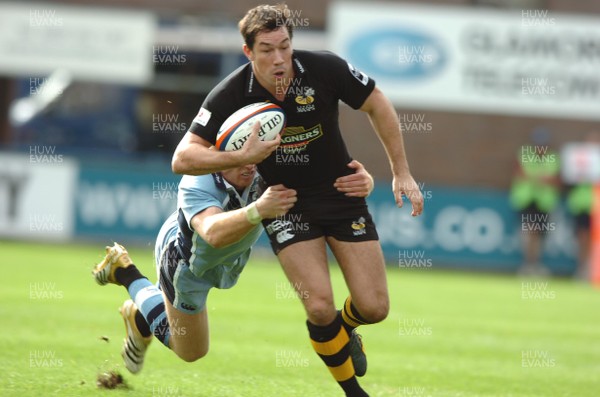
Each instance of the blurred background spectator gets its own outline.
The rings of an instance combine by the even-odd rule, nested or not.
[[[562,178],[566,188],[566,206],[569,213],[573,218],[574,229],[577,241],[578,259],[576,276],[583,280],[588,280],[590,276],[591,224],[591,216],[594,198],[593,189],[600,179],[600,132],[589,132],[584,141],[567,143],[562,149],[564,161],[562,169]]]
[[[511,205],[519,214],[519,220],[521,224],[524,259],[524,263],[520,270],[521,274],[533,274],[544,275],[549,273],[541,261],[542,245],[545,235],[556,229],[551,217],[559,202],[560,196],[560,180],[559,176],[560,166],[558,155],[550,146],[550,132],[544,128],[537,128],[531,134],[528,144],[521,146],[516,159],[516,169],[510,192]]]

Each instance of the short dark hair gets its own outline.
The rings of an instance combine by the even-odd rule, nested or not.
[[[291,14],[288,7],[284,2],[276,5],[260,5],[248,11],[238,24],[239,29],[247,46],[252,50],[257,34],[264,32],[268,32],[276,30],[282,27],[287,28],[290,39],[292,39],[293,33],[293,26],[290,22],[289,18]]]

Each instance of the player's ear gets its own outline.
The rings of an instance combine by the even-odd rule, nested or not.
[[[242,48],[245,55],[249,61],[253,61],[254,59],[254,55],[252,50],[244,43]]]

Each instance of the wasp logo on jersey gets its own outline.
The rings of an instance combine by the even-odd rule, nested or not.
[[[306,130],[303,126],[294,126],[286,127],[285,133],[282,136],[280,146],[285,153],[297,153],[306,149],[307,146],[310,142],[319,138],[323,135],[321,124],[319,124]]]
[[[359,217],[357,221],[353,221],[351,225],[351,227],[353,230],[353,235],[356,236],[367,234],[366,233],[365,217]]]
[[[301,113],[315,110],[315,105],[313,104],[314,100],[315,90],[311,87],[304,87],[304,92],[300,95],[296,95],[295,102],[302,106],[297,106],[297,112]]]
[[[303,87],[303,93],[298,95],[297,95],[295,99],[296,103],[303,105],[312,104],[314,101],[315,90],[311,87]]]

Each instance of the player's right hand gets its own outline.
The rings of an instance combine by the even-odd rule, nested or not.
[[[242,162],[245,164],[257,164],[261,162],[266,158],[274,151],[276,150],[279,145],[282,137],[279,134],[275,139],[268,141],[264,141],[260,140],[259,135],[261,125],[258,121],[253,127],[250,135],[239,152],[243,158]]]
[[[263,219],[269,219],[279,217],[284,215],[293,207],[297,200],[297,192],[293,189],[289,189],[280,184],[278,185],[270,186],[256,202],[256,206],[259,213]]]

